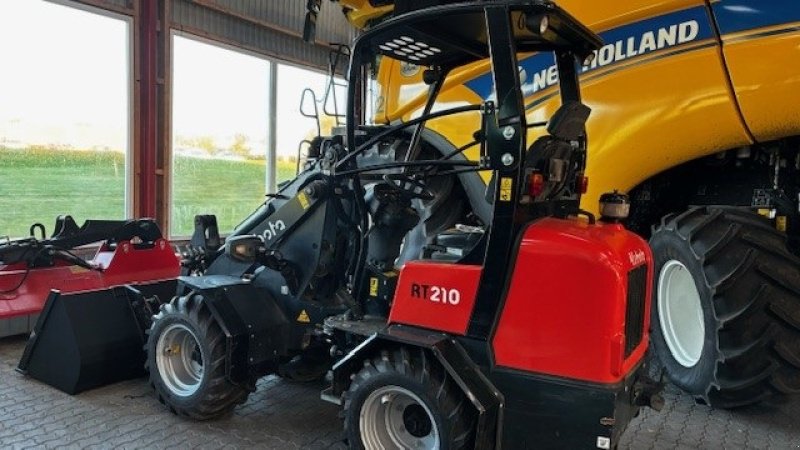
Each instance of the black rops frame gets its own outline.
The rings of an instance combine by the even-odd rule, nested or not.
[[[517,52],[555,51],[562,102],[580,101],[577,64],[602,46],[602,40],[553,3],[542,0],[508,0],[450,4],[409,12],[373,27],[358,38],[353,47],[350,67],[346,119],[346,141],[350,152],[357,152],[355,139],[356,119],[356,82],[364,65],[373,62],[376,55],[381,54],[409,63],[434,67],[447,74],[449,69],[490,57],[495,88],[495,101],[485,103],[483,108],[488,168],[494,170],[494,206],[481,279],[467,335],[480,340],[488,339],[506,291],[515,255],[514,246],[523,225],[531,220],[527,209],[519,207],[518,201],[526,142],[527,126],[518,69]],[[424,41],[426,49],[438,48],[439,52],[414,52],[408,49]],[[544,33],[535,31],[545,20]],[[357,287],[362,274],[355,273]],[[360,187],[357,173],[353,182]],[[422,125],[426,119],[424,114],[419,120]]]
[[[498,102],[496,120],[487,120],[487,147],[491,160],[491,167],[496,170],[494,193],[494,204],[492,224],[489,233],[485,261],[491,260],[493,264],[485,264],[478,287],[475,304],[467,332],[469,338],[487,339],[501,311],[501,303],[506,296],[516,257],[516,244],[523,226],[530,222],[529,208],[519,208],[520,185],[523,173],[522,161],[527,147],[526,137],[527,131],[524,105],[520,86],[516,47],[511,34],[508,12],[500,8],[487,8],[487,26],[489,30],[491,56]],[[571,101],[581,102],[576,55],[570,51],[557,50],[555,54],[562,104]],[[514,159],[512,164],[506,166],[502,158],[509,153]],[[508,189],[503,187],[504,179],[510,180]],[[509,140],[510,129],[515,133]]]

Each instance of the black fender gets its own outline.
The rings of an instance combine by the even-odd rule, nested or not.
[[[279,358],[287,354],[288,342],[292,323],[278,303],[266,289],[256,286],[241,278],[220,275],[198,277],[179,277],[184,290],[191,290],[202,296],[202,300],[209,308],[213,317],[221,327],[226,337],[226,376],[231,383],[238,384],[246,383],[251,378],[250,373],[264,374],[276,366]]]
[[[363,366],[363,361],[373,356],[389,344],[399,344],[407,346],[421,348],[430,352],[459,386],[478,413],[475,442],[475,449],[486,449],[495,448],[495,442],[500,433],[500,426],[505,399],[502,394],[483,373],[458,342],[453,337],[446,334],[400,325],[391,325],[380,331],[371,335],[334,365],[332,386],[327,397],[340,399],[345,391],[349,388],[351,375],[359,371]]]

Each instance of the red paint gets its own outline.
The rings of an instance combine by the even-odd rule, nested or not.
[[[139,73],[137,77],[140,83],[140,89],[139,93],[140,103],[138,126],[140,135],[140,144],[139,155],[140,161],[138,177],[139,201],[136,217],[156,217],[156,175],[157,165],[156,161],[158,118],[158,104],[157,100],[158,84],[157,74],[158,60],[157,40],[158,36],[158,11],[157,1],[141,1],[141,9],[139,34],[140,56]]]
[[[390,324],[396,323],[417,326],[460,335],[465,335],[473,308],[482,269],[481,266],[440,263],[421,261],[414,261],[406,264],[401,271],[396,292],[389,319]]]
[[[649,313],[652,281],[652,255],[646,242],[634,234],[624,230],[622,226],[605,224],[591,225],[575,220],[562,220],[548,218],[529,226],[524,232],[507,298],[492,342],[497,366],[599,383],[614,383],[620,381],[643,357],[648,344]],[[642,263],[642,255],[649,268],[645,312],[644,336],[638,347],[623,361],[626,301],[627,296],[627,272]]]
[[[100,266],[102,271],[89,270],[60,261],[53,267],[32,269],[19,289],[7,294],[0,294],[0,319],[39,313],[42,309],[51,288],[65,292],[76,292],[101,289],[128,284],[144,284],[156,281],[178,278],[180,271],[180,263],[168,241],[159,238],[152,248],[138,249],[128,241],[120,241],[113,251],[105,244],[98,250],[92,262]],[[12,265],[0,265],[0,291],[6,291],[18,285],[23,278],[26,269],[25,262]]]

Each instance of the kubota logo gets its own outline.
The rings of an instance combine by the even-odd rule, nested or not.
[[[267,224],[268,228],[264,232],[264,236],[267,241],[271,241],[276,236],[279,231],[285,230],[286,227],[284,222],[281,220],[274,221],[276,222],[268,221]]]
[[[461,295],[459,290],[454,288],[447,288],[443,287],[412,283],[411,286],[411,297],[423,299],[436,303],[455,305],[460,304]]]
[[[632,266],[635,266],[646,263],[646,258],[645,253],[641,250],[635,250],[628,253],[629,259]]]

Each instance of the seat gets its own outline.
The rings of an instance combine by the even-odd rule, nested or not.
[[[423,259],[428,259],[441,262],[468,263],[473,259],[471,255],[479,251],[481,247],[485,248],[484,240],[485,234],[484,228],[460,225],[447,230],[435,236],[432,242],[423,248]]]

